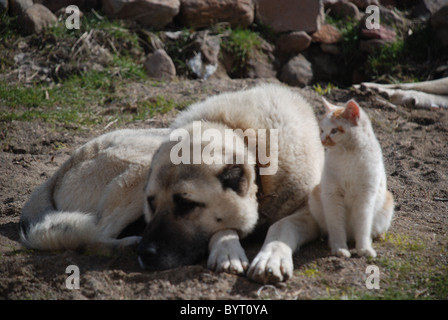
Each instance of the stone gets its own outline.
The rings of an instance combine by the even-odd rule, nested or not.
[[[22,33],[25,35],[33,34],[34,33],[39,34],[43,32],[46,28],[57,23],[57,19],[55,15],[48,9],[44,6],[40,4],[35,4],[28,8],[20,19],[20,24],[22,27]]]
[[[275,32],[297,31],[314,32],[320,28],[324,20],[324,8],[321,0],[257,0],[255,9],[256,15],[256,19],[259,23],[270,26]]]
[[[360,51],[368,53],[372,53],[377,50],[389,43],[391,43],[392,42],[382,39],[370,39],[368,40],[361,40],[360,43]]]
[[[439,43],[443,46],[448,46],[448,18],[447,20],[448,14],[448,3],[446,6],[442,7],[432,15],[431,20],[432,29],[433,29],[439,41]]]
[[[447,5],[448,5],[448,0],[420,0],[414,8],[413,12],[413,16],[418,17],[426,19],[424,20],[428,19],[439,10],[443,7]]]
[[[228,22],[233,27],[239,26],[242,27],[247,27],[252,24],[254,17],[254,5],[252,0],[181,0],[181,4],[179,16],[179,20],[183,25],[194,28],[204,28],[219,22]]]
[[[399,28],[403,28],[406,24],[409,24],[405,18],[399,14],[398,15],[397,11],[380,6],[379,8],[380,12],[380,23],[383,24],[383,23],[389,26],[393,27],[395,26]]]
[[[363,39],[360,42],[360,51],[368,53],[371,53],[377,50],[381,47],[389,43],[392,43],[396,41],[396,33],[394,29],[388,27],[381,24],[379,29],[373,29],[361,28],[361,35]],[[365,23],[361,23],[361,26],[365,26]]]
[[[22,16],[28,8],[29,8],[33,5],[33,1],[31,0],[10,0],[10,10],[13,16]]]
[[[381,6],[389,8],[393,8],[397,7],[397,1],[395,0],[379,0]]]
[[[196,51],[201,52],[203,61],[205,63],[214,65],[218,64],[218,60],[220,49],[220,36],[214,35],[209,35],[208,32],[199,31],[195,34],[195,38],[193,42],[193,47]]]
[[[9,6],[9,1],[7,0],[0,0],[0,13],[4,11],[6,11],[7,13]]]
[[[248,69],[246,77],[249,78],[275,78],[276,76],[276,72],[272,64],[269,60],[269,58],[265,55],[260,56],[262,57],[252,58],[247,61]]]
[[[365,28],[361,29],[361,34],[364,38],[373,39],[380,39],[384,40],[388,42],[394,42],[396,39],[396,33],[394,29],[386,27],[382,25],[381,24],[379,29],[367,29]]]
[[[323,0],[323,3],[325,10],[329,8],[335,4],[336,3],[340,1],[341,0]]]
[[[312,60],[313,80],[316,81],[331,81],[338,77],[340,73],[339,70],[339,66],[333,56],[329,54],[321,52],[317,52],[313,55]]]
[[[283,82],[293,86],[305,87],[305,86],[310,84],[313,78],[313,73],[311,64],[301,53],[291,59],[283,66],[279,79]]]
[[[312,38],[304,31],[295,31],[290,33],[279,36],[276,43],[277,50],[287,54],[293,53],[297,54],[309,47]]]
[[[193,41],[191,45],[195,53],[193,57],[187,61],[187,64],[190,69],[198,78],[206,80],[215,74],[219,67],[220,39],[219,35],[210,35],[207,30],[205,31],[199,31],[195,33]]]
[[[340,48],[336,45],[335,44],[331,44],[321,43],[320,47],[323,52],[328,53],[334,55],[339,55],[341,52]]]
[[[323,25],[319,30],[312,34],[312,38],[313,42],[319,42],[329,44],[334,44],[340,42],[342,39],[342,35],[339,30],[335,27],[327,24],[328,25]]]
[[[330,15],[337,17],[341,17],[350,19],[358,21],[360,20],[362,16],[357,6],[351,2],[350,2],[343,0],[344,1],[339,1],[333,4],[330,8]]]
[[[49,9],[54,13],[58,11],[59,9],[64,8],[68,6],[73,5],[77,6],[82,12],[87,12],[91,10],[93,8],[97,8],[101,5],[101,0],[35,0],[34,3],[39,3],[43,5]]]
[[[144,63],[144,66],[148,76],[152,78],[159,79],[173,79],[176,75],[176,70],[174,64],[172,60],[165,51],[164,49],[158,49],[153,53],[148,55]]]
[[[374,5],[379,6],[379,4],[378,0],[348,0],[353,3],[360,9],[364,9],[370,5]]]
[[[180,0],[102,0],[103,9],[109,17],[119,19],[127,19],[136,21],[145,26],[158,28],[162,28],[170,23],[179,12],[180,8]]]

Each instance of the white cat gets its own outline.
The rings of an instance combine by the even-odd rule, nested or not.
[[[320,122],[322,144],[326,147],[325,162],[321,183],[312,192],[309,202],[311,211],[318,223],[322,232],[329,235],[329,243],[332,254],[345,257],[350,257],[350,252],[347,245],[347,240],[355,240],[357,255],[375,257],[376,253],[371,244],[373,238],[377,237],[389,228],[394,210],[394,203],[392,194],[387,190],[386,177],[381,147],[374,133],[369,117],[354,100],[350,100],[345,107],[336,106],[323,99],[325,107],[327,112]]]

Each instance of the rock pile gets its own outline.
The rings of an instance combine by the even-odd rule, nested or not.
[[[365,56],[411,32],[411,23],[396,7],[405,0],[0,0],[0,11],[5,10],[18,18],[24,35],[42,33],[47,27],[57,23],[57,13],[70,5],[76,5],[83,13],[95,9],[113,19],[123,19],[138,22],[150,44],[144,65],[149,77],[171,79],[176,76],[190,76],[206,79],[210,77],[277,77],[282,81],[291,85],[304,86],[320,81],[332,81],[347,84],[368,80],[354,65],[365,62]],[[448,47],[448,0],[419,0],[412,13],[413,17],[431,25],[442,46]],[[224,40],[229,28],[263,30],[268,33],[269,42],[260,37],[246,56],[240,57],[225,46]],[[346,34],[333,23],[334,19],[346,21],[357,26],[352,36],[354,44],[351,48],[353,55],[357,61],[347,61]],[[370,15],[365,9],[372,5],[379,11],[379,28],[367,28]],[[172,57],[180,52],[169,48],[183,40],[180,56]],[[182,62],[182,66],[173,64],[173,60]],[[215,27],[225,23],[225,28]]]

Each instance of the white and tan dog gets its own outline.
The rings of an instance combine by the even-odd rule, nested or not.
[[[322,172],[324,153],[320,142],[318,125],[313,110],[299,94],[279,85],[263,85],[244,91],[221,94],[192,105],[175,119],[170,129],[122,130],[100,136],[78,149],[47,182],[35,190],[23,210],[20,221],[21,239],[27,247],[42,249],[63,249],[98,243],[109,245],[128,245],[140,242],[137,251],[141,267],[152,269],[164,269],[195,263],[208,253],[208,267],[214,270],[247,275],[254,281],[265,283],[284,281],[292,275],[293,269],[292,255],[298,246],[319,236],[319,230],[307,206],[308,195],[319,182]],[[250,265],[239,240],[265,225],[269,227],[263,247]],[[148,224],[141,237],[135,236],[121,237],[123,231],[143,216]],[[199,139],[194,137],[199,124],[202,131]],[[202,157],[199,162],[193,158],[198,150]],[[263,148],[268,161],[260,156]],[[213,133],[213,138],[206,138],[206,133]],[[232,138],[219,140],[219,136]],[[173,136],[176,132],[184,135]]]

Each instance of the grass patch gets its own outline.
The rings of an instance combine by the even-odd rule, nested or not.
[[[405,235],[388,233],[382,243],[394,245],[393,256],[387,255],[381,256],[370,260],[370,263],[378,266],[380,270],[380,290],[354,290],[349,297],[351,299],[386,299],[390,300],[415,299],[446,299],[448,296],[448,266],[438,259],[446,259],[446,237],[440,241],[435,246],[431,246],[422,239]]]
[[[322,95],[330,94],[333,89],[337,88],[338,87],[334,85],[330,82],[324,88],[318,83],[314,85],[313,86],[314,91],[320,95],[324,96]]]
[[[174,100],[170,99],[166,99],[165,97],[161,96],[157,96],[157,97],[147,100],[140,102],[138,108],[137,106],[137,111],[131,118],[132,121],[142,120],[153,117],[157,114],[164,114],[176,108],[181,109],[183,108],[183,106],[179,106],[175,104]]]
[[[420,239],[418,239],[412,238],[406,235],[389,233],[386,233],[383,240],[385,242],[390,243],[396,247],[396,249],[400,252],[405,252],[410,251],[417,252],[422,251],[427,248],[426,247],[425,243]]]
[[[247,72],[248,62],[251,59],[263,54],[261,47],[263,43],[263,40],[258,32],[242,28],[228,29],[228,36],[223,38],[221,48],[233,57],[233,66],[231,73],[235,76],[241,77],[243,75]]]
[[[340,44],[341,52],[343,56],[351,56],[355,52],[359,52],[360,35],[359,28],[359,24],[358,20],[346,19],[342,17],[335,18],[330,16],[326,16],[326,23],[330,24],[337,28],[341,32],[342,38]]]
[[[315,263],[312,263],[310,264],[302,270],[300,270],[297,274],[298,276],[302,276],[313,279],[321,276],[322,275],[317,266]]]
[[[47,122],[65,124],[91,125],[102,121],[94,113],[94,107],[103,105],[105,100],[112,94],[109,81],[105,81],[103,73],[93,72],[88,72],[77,76],[73,76],[58,84],[53,86],[41,84],[27,87],[20,85],[10,85],[6,83],[0,83],[0,106],[7,106],[0,109],[0,121],[10,121],[14,120],[25,121],[41,120]]]
[[[19,121],[42,121],[74,128],[103,124],[110,121],[111,115],[103,116],[103,108],[125,98],[118,95],[116,89],[124,86],[131,81],[146,81],[147,77],[143,67],[139,62],[145,53],[139,44],[139,38],[128,22],[103,18],[88,13],[82,18],[79,29],[67,29],[63,21],[45,31],[42,35],[20,36],[17,20],[2,13],[0,27],[0,71],[5,74],[12,74],[11,78],[0,78],[0,122]],[[112,117],[129,120],[141,120],[158,112],[165,112],[175,107],[175,103],[158,97],[154,100],[137,102],[139,112],[129,114],[118,111]],[[26,66],[28,64],[41,68],[37,77],[29,76],[32,71],[19,72],[24,75],[21,79],[14,68]],[[19,63],[13,61],[18,54],[27,59]],[[21,42],[22,50],[15,48]],[[47,77],[40,77],[43,72]]]
[[[405,57],[405,44],[403,40],[397,40],[396,42],[384,45],[378,50],[373,53],[367,58],[367,62],[366,67],[368,72],[374,76],[377,77],[383,74],[396,74],[402,70],[402,66],[399,62]]]
[[[115,87],[125,86],[126,81],[117,79],[105,79],[102,73],[90,72],[78,76],[74,76],[55,86],[38,85],[30,87],[0,83],[0,122],[17,121],[42,121],[71,128],[87,127],[99,124],[105,124],[116,119],[119,123],[145,120],[159,114],[163,114],[175,109],[183,109],[186,105],[177,103],[173,100],[160,96],[138,101],[131,107],[106,109],[111,101],[120,103],[126,98],[116,95]]]

